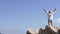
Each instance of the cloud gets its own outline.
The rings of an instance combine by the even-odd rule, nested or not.
[[[60,23],[60,18],[57,19],[53,21],[56,23]]]

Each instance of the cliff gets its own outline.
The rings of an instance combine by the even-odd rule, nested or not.
[[[27,34],[60,34],[60,28],[55,26],[51,26],[51,27],[46,26],[45,29],[39,28],[41,29],[28,29],[26,33]]]

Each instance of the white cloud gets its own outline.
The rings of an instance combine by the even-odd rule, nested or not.
[[[60,23],[60,18],[57,19],[53,21],[56,23]]]

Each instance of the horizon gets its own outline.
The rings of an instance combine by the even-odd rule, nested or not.
[[[43,27],[47,25],[47,16],[45,12],[42,10],[45,9],[48,11],[49,10],[54,10],[56,7],[56,13],[54,15],[54,20],[58,19],[59,17],[60,19],[60,14],[59,16],[60,12],[60,4],[59,6],[60,1],[59,3],[60,0],[0,0],[0,32],[4,34],[26,34],[26,31],[30,28],[36,29],[39,28],[45,28]],[[53,23],[54,26],[60,26],[60,23]]]

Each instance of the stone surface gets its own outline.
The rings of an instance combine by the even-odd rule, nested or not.
[[[58,27],[52,26],[50,27],[46,26],[45,29],[39,28],[41,29],[28,29],[26,33],[27,34],[60,34],[60,28]]]

